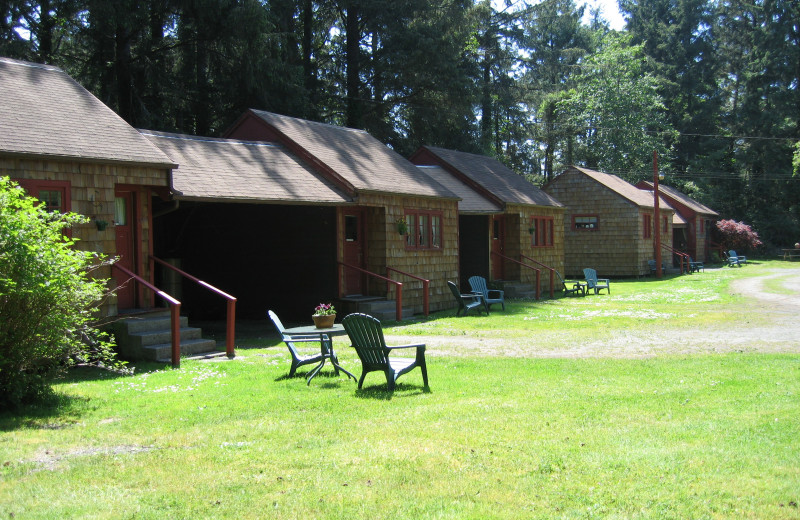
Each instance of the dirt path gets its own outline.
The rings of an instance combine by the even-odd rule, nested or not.
[[[660,328],[655,332],[652,327],[606,334],[601,331],[591,337],[568,337],[558,332],[524,340],[515,340],[458,336],[387,336],[387,344],[426,343],[429,355],[464,356],[495,356],[502,355],[532,357],[612,357],[631,358],[673,354],[734,351],[783,352],[800,353],[800,269],[776,271],[765,276],[734,281],[731,291],[746,298],[742,306],[741,319],[734,328],[728,325],[695,330]],[[783,289],[792,294],[779,294],[765,290],[765,281],[780,277]]]

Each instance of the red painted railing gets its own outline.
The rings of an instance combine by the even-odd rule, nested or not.
[[[387,267],[387,278],[390,272],[395,272],[409,277],[417,280],[422,281],[423,287],[423,311],[425,316],[429,316],[429,290],[430,280],[408,273],[399,270],[391,267]]]
[[[235,314],[236,298],[209,284],[154,256],[150,256],[151,260],[171,270],[192,281],[227,300],[226,327],[226,353],[229,358],[235,357],[234,345],[235,341]],[[152,265],[151,272],[153,272]]]
[[[662,248],[670,252],[678,257],[681,271],[681,274],[684,274],[684,272],[691,273],[690,266],[689,255],[685,253],[675,249],[668,245],[662,243]],[[685,272],[684,269],[684,263],[685,265]]]
[[[173,368],[180,368],[180,310],[181,302],[148,282],[144,279],[119,264],[113,264],[112,267],[117,269],[137,282],[152,291],[166,301],[170,305],[171,323],[171,360]]]
[[[521,259],[530,261],[544,268],[549,270],[550,286],[550,298],[553,299],[554,297],[554,285],[555,269],[532,258],[522,254],[520,254]]]
[[[396,285],[396,321],[402,321],[402,290],[403,284],[399,282],[355,266],[341,262],[337,262],[340,267],[340,279],[344,279],[344,267],[358,271],[367,275],[384,281]]]
[[[535,293],[535,299],[538,300],[540,299],[540,280],[541,270],[533,266],[524,263],[518,260],[509,257],[499,253],[493,251],[490,253],[498,256],[505,260],[518,264],[523,267],[530,269],[532,269],[536,272]]]

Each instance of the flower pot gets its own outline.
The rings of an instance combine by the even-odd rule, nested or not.
[[[312,318],[316,327],[321,329],[328,328],[332,327],[334,323],[336,317],[335,313],[331,315],[312,315]]]

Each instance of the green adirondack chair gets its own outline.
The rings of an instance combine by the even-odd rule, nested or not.
[[[504,291],[492,289],[488,289],[486,279],[480,276],[473,276],[468,279],[472,292],[473,293],[482,295],[483,303],[488,315],[491,305],[497,303],[501,304],[503,310],[505,309],[504,304]]]
[[[347,316],[341,321],[351,341],[351,345],[356,351],[362,363],[362,374],[357,386],[361,389],[365,378],[369,372],[381,371],[385,374],[389,391],[394,391],[396,380],[402,375],[409,372],[419,366],[423,379],[424,387],[428,389],[428,380],[424,344],[415,344],[396,346],[386,346],[380,322],[377,318],[362,313],[354,313]],[[400,349],[412,349],[416,350],[416,357],[389,357],[393,352]]]
[[[470,293],[462,294],[454,282],[448,281],[447,283],[458,305],[456,316],[460,316],[462,312],[465,316],[470,310],[475,309],[479,310],[484,309],[481,295]]]
[[[597,276],[596,270],[590,268],[586,268],[583,270],[587,285],[587,290],[594,290],[595,294],[599,294],[599,290],[606,289],[610,295],[610,283],[609,279],[598,279]]]
[[[586,284],[578,281],[572,281],[568,282],[564,280],[559,272],[556,269],[555,272],[561,285],[563,294],[566,296],[575,296],[579,295],[584,296],[586,293]]]
[[[307,343],[313,343],[320,344],[320,334],[302,335],[289,335],[285,333],[285,328],[276,314],[272,310],[268,310],[268,315],[281,336],[283,341],[289,350],[292,359],[290,368],[289,377],[293,377],[298,367],[309,364],[320,363],[323,359],[322,350],[329,351],[331,339],[325,336],[326,345],[321,345],[316,349],[316,353],[312,355],[302,355],[298,352],[296,344]],[[334,370],[338,375],[338,369]]]

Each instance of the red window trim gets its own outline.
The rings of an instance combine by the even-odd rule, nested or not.
[[[577,214],[571,216],[571,229],[574,231],[582,231],[580,232],[589,231],[597,231],[599,228],[599,216],[596,214]],[[594,227],[576,227],[576,218],[581,218],[584,217],[590,217],[595,218]]]
[[[40,191],[57,190],[61,190],[63,194],[62,205],[61,212],[71,212],[71,183],[67,181],[41,180],[33,179],[11,179],[16,182],[32,197],[38,198]]]
[[[531,233],[531,246],[535,248],[543,248],[554,247],[554,218],[550,216],[531,216],[529,229],[533,228],[535,233]]]
[[[652,224],[652,215],[644,213],[643,216],[643,238],[646,239],[652,238],[653,234]]]
[[[408,234],[406,238],[405,250],[430,251],[443,251],[443,223],[444,225],[443,211],[437,210],[424,210],[408,209],[404,211],[404,217],[408,225]],[[419,237],[417,234],[418,227],[417,222],[420,215],[428,216],[427,230],[427,234],[430,244],[425,246],[419,246]],[[433,246],[434,241],[433,228],[433,217],[438,217],[439,221],[438,237],[439,245]],[[408,239],[412,235],[414,239],[414,244],[409,244]]]

